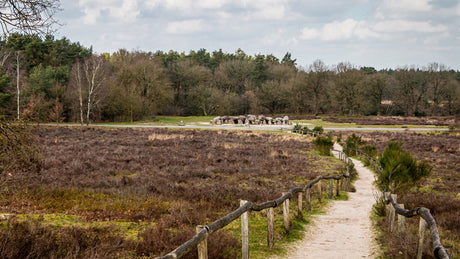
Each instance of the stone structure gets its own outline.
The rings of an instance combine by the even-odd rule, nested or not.
[[[210,123],[212,125],[232,124],[245,125],[291,125],[291,123],[288,116],[280,117],[275,118],[263,115],[252,115],[251,114],[244,116],[245,115],[235,116],[218,116],[211,120]]]

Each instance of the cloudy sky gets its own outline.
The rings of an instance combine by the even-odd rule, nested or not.
[[[165,51],[174,50],[181,52],[204,48],[210,52],[221,49],[225,52],[234,53],[239,47],[248,54],[273,54],[281,59],[287,51],[292,53],[292,57],[297,59],[297,66],[306,67],[316,59],[320,59],[330,66],[346,60],[358,66],[372,66],[378,68],[395,68],[407,65],[425,66],[432,62],[442,63],[454,69],[460,69],[460,0],[323,0],[319,1],[307,0],[61,0],[62,11],[56,17],[63,25],[58,30],[58,37],[64,36],[75,42],[77,41],[99,53],[107,52],[111,53],[121,48],[132,50],[154,51],[161,50]]]

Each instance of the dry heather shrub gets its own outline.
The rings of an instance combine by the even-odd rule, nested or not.
[[[54,229],[49,226],[42,225],[40,221],[29,221],[21,222],[12,220],[6,227],[0,228],[0,258],[99,258],[109,258],[118,257],[134,249],[135,245],[133,241],[124,240],[121,236],[114,234],[113,228],[109,227],[99,228],[87,228],[71,227],[59,229]]]
[[[139,235],[142,241],[137,248],[137,254],[140,256],[159,256],[164,255],[172,251],[190,239],[195,235],[195,231],[191,228],[182,226],[173,230],[167,225],[169,224],[163,221],[155,226],[147,229]],[[208,254],[209,258],[236,258],[239,246],[239,242],[224,231],[218,231],[208,236]],[[181,258],[197,258],[197,251],[195,247],[194,249]]]
[[[177,139],[182,140],[186,138],[186,137],[193,138],[193,135],[189,136],[188,136],[181,134],[163,134],[156,133],[149,135],[148,138],[149,141],[160,140],[175,140]]]

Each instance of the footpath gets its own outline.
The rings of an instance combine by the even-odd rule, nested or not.
[[[350,198],[346,201],[331,201],[327,209],[326,214],[316,216],[306,228],[305,237],[288,248],[289,253],[282,258],[369,258],[373,258],[377,256],[377,246],[374,241],[373,229],[371,219],[370,219],[372,207],[375,202],[374,195],[376,191],[373,185],[374,177],[373,173],[369,170],[358,160],[352,159],[358,174],[358,179],[354,184],[356,191],[348,193]],[[341,146],[334,144],[334,150],[341,150]],[[338,156],[335,151],[334,156]]]

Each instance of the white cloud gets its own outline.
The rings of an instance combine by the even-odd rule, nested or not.
[[[345,40],[353,38],[365,39],[368,38],[375,38],[379,36],[376,32],[372,31],[369,27],[366,22],[362,21],[357,21],[353,19],[347,19],[341,22],[335,21],[331,23],[325,24],[321,29],[307,28],[309,27],[304,28],[301,35],[301,39],[320,39],[326,41]]]
[[[395,19],[407,17],[415,15],[416,13],[425,12],[430,12],[432,9],[428,2],[431,0],[383,0],[378,6],[375,16],[379,19]]]
[[[428,22],[422,22],[402,20],[395,20],[381,21],[374,23],[367,21],[357,21],[353,19],[347,19],[341,22],[335,21],[324,25],[318,29],[306,27],[302,30],[300,38],[306,40],[319,39],[325,41],[330,41],[345,40],[354,38],[361,39],[369,39],[373,38],[388,39],[390,34],[406,32],[425,33],[446,33],[449,29],[443,25],[433,25]]]
[[[301,39],[310,40],[315,39],[320,37],[320,33],[317,29],[305,27],[302,32],[301,36],[300,37]]]
[[[153,9],[160,7],[163,7],[170,10],[177,10],[188,13],[191,12],[198,11],[202,9],[218,9],[223,7],[227,3],[231,0],[194,0],[196,1],[188,0],[144,0],[144,6],[148,8]]]
[[[166,28],[166,32],[170,33],[171,34],[185,34],[197,32],[202,31],[206,28],[205,27],[203,20],[198,19],[195,19],[191,20],[187,20],[179,21],[168,23],[168,24]]]
[[[92,25],[97,23],[101,16],[104,11],[108,11],[109,16],[114,19],[114,21],[121,23],[131,22],[135,21],[140,12],[138,5],[136,0],[108,0],[104,1],[92,0],[79,0],[78,6],[82,8],[85,15],[82,18],[83,23]]]
[[[447,27],[443,25],[432,25],[428,22],[407,21],[405,20],[387,20],[389,21],[384,21],[376,23],[373,27],[373,30],[380,32],[387,32],[391,33],[396,32],[424,32],[428,33],[439,32],[443,32],[447,31]]]

